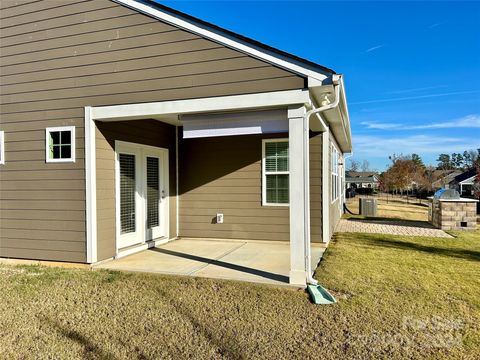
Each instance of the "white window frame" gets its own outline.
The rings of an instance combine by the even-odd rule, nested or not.
[[[75,126],[65,126],[61,127],[47,127],[45,131],[45,155],[46,163],[70,163],[75,162]],[[54,159],[50,158],[49,140],[51,132],[58,132],[61,131],[71,131],[71,158]]]
[[[5,164],[5,143],[4,136],[5,138],[4,132],[5,131],[0,131],[0,165],[1,165]]]
[[[266,167],[266,143],[279,142],[285,142],[289,143],[288,138],[273,138],[269,139],[262,139],[262,206],[290,206],[289,202],[287,203],[271,203],[267,202],[266,189],[267,191],[266,180],[267,175],[285,175],[289,175],[289,179],[290,177],[290,171],[269,172],[267,174]],[[289,162],[289,170],[290,168],[290,160]],[[289,185],[289,192],[290,190],[290,183]],[[290,201],[290,196],[289,199]]]
[[[339,187],[338,156],[339,153],[332,141],[331,148],[331,153],[330,151],[331,157],[331,183],[331,203],[333,203],[339,199]]]

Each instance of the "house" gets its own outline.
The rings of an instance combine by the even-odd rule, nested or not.
[[[343,157],[352,150],[351,134],[343,77],[330,69],[276,49],[150,1],[143,0],[41,1],[18,0],[1,3],[1,153],[0,178],[1,190],[0,257],[84,263],[90,264],[132,253],[179,238],[209,238],[286,241],[290,244],[290,284],[304,285],[312,273],[307,260],[311,242],[328,242],[341,215],[344,184]]]
[[[455,170],[434,170],[433,173],[433,178],[437,179],[432,183],[432,187],[435,191],[442,188],[447,189],[449,188],[449,183],[457,176],[461,174],[461,171]]]
[[[473,187],[475,179],[477,172],[475,168],[472,168],[456,176],[448,184],[449,189],[454,189],[458,191],[462,197],[473,197]]]
[[[345,175],[346,189],[353,188],[368,188],[377,189],[379,181],[379,176],[377,172],[364,172],[350,171],[346,171]]]

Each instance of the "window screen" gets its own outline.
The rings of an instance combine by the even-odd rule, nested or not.
[[[264,203],[269,204],[289,204],[289,160],[288,141],[282,140],[280,141],[268,141],[264,142],[264,197],[265,195]]]
[[[159,226],[159,210],[160,192],[159,169],[159,159],[155,157],[147,157],[147,170],[146,168],[147,176],[147,228],[151,228]]]
[[[135,155],[127,154],[119,154],[120,178],[120,222],[121,234],[135,232],[136,220],[135,222],[136,212],[135,199],[136,193],[135,160]]]

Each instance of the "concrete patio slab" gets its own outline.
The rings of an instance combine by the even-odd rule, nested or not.
[[[290,266],[290,248],[288,242],[248,241],[216,240],[188,239],[181,239],[122,258],[114,260],[95,266],[97,268],[115,270],[149,272],[206,277],[283,285],[287,285]],[[325,250],[325,246],[321,244],[312,244],[312,266],[314,270]]]

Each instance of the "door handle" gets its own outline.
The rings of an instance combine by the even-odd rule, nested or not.
[[[165,190],[162,190],[161,193],[161,199],[165,199],[166,195]]]

